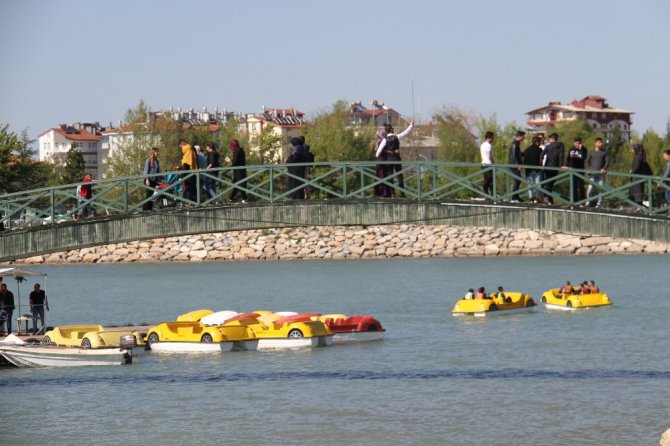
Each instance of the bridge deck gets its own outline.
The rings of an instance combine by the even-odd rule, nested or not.
[[[241,204],[133,213],[101,217],[78,222],[68,222],[51,226],[42,226],[6,232],[0,239],[0,261],[7,261],[35,255],[119,242],[194,234],[281,227],[370,225],[407,223],[433,225],[454,225],[543,230],[670,242],[670,222],[666,217],[637,215],[604,211],[584,210],[555,207],[503,204],[405,200],[339,200]]]

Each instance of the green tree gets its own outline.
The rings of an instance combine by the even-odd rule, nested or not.
[[[647,158],[653,173],[656,175],[661,175],[666,162],[662,158],[663,151],[665,150],[667,144],[665,140],[653,130],[649,128],[643,135],[640,141],[643,145],[647,154]]]
[[[118,177],[135,176],[142,173],[144,162],[147,158],[152,147],[160,147],[162,140],[162,136],[157,128],[149,107],[144,101],[140,100],[137,106],[126,111],[125,118],[125,124],[119,128],[120,136],[118,145],[106,160],[107,168],[106,177]]]
[[[474,133],[478,121],[474,115],[456,107],[442,109],[435,117],[439,124],[438,133],[439,144],[437,149],[436,156],[437,160],[453,162],[479,162],[479,151],[476,137]]]
[[[375,128],[371,126],[352,127],[348,124],[349,118],[347,101],[341,100],[333,104],[331,110],[324,110],[318,113],[312,123],[306,126],[304,132],[308,144],[317,161],[365,161],[374,159],[374,152],[373,147]]]
[[[39,162],[34,159],[36,151],[30,147],[35,142],[27,136],[27,130],[23,130],[20,136],[10,131],[8,124],[2,124],[0,128],[0,193],[8,193],[43,187],[47,184],[50,171],[50,166],[46,163]]]
[[[283,144],[283,140],[278,134],[273,131],[274,127],[269,124],[264,127],[261,132],[253,136],[249,143],[257,149],[247,154],[248,164],[269,164],[279,162],[281,161],[281,149]]]
[[[61,185],[75,183],[81,181],[85,173],[85,165],[83,155],[78,148],[77,143],[72,143],[68,151],[63,154],[53,154],[53,173],[50,181],[52,185]]]

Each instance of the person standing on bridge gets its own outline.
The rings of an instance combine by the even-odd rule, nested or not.
[[[549,143],[544,149],[543,154],[545,161],[545,167],[549,167],[550,170],[544,170],[544,178],[548,181],[546,182],[547,198],[547,203],[552,204],[554,203],[553,196],[554,179],[558,173],[557,169],[564,166],[564,144],[558,141],[558,136],[555,132],[549,135]]]
[[[542,150],[540,146],[541,139],[537,136],[532,138],[532,144],[523,153],[523,160],[525,167],[525,172],[528,182],[530,188],[529,193],[529,199],[530,203],[537,203],[540,199],[540,194],[538,188],[541,180]]]
[[[489,169],[484,171],[482,188],[484,193],[492,197],[493,193],[493,173],[490,167],[493,163],[493,148],[492,144],[494,137],[494,133],[490,131],[487,131],[484,137],[485,141],[480,146],[481,164],[483,169]]]
[[[666,163],[662,175],[664,179],[664,186],[670,188],[670,150],[664,150],[663,154],[663,158]],[[669,206],[670,204],[670,189],[666,189],[664,195],[666,201]],[[659,187],[663,187],[660,185],[659,183]]]
[[[286,161],[289,165],[287,169],[290,176],[288,178],[288,188],[293,191],[289,194],[292,199],[305,199],[304,187],[298,187],[304,184],[306,166],[290,166],[293,164],[306,163],[311,161],[303,145],[303,140],[299,137],[294,137],[291,139],[292,149]]]
[[[575,137],[574,140],[573,147],[569,150],[566,163],[568,168],[582,170],[585,168],[585,162],[588,155],[588,150],[583,145],[581,137]],[[583,178],[579,176],[581,172],[572,174],[572,200],[574,204],[585,199],[585,187]]]
[[[387,169],[386,175],[389,176],[396,172],[400,189],[400,196],[404,198],[404,177],[402,173],[402,168],[400,150],[400,140],[409,134],[413,130],[414,121],[410,120],[409,125],[404,131],[399,134],[395,134],[391,124],[385,124],[385,130],[387,135],[377,149],[376,156],[379,156],[382,152],[386,154],[387,161],[394,161],[393,164],[386,165]],[[390,193],[394,193],[392,189]]]
[[[230,196],[230,201],[235,201],[238,193],[240,194],[244,203],[247,199],[247,195],[246,190],[247,186],[246,175],[247,177],[246,164],[246,160],[244,148],[241,147],[237,139],[232,139],[230,145],[232,160],[227,157],[227,161],[231,162],[231,166],[237,168],[233,170],[233,182],[237,184]]]
[[[594,183],[597,183],[599,187],[598,196],[596,206],[599,209],[602,205],[602,190],[605,180],[605,176],[610,163],[610,157],[608,152],[602,148],[603,146],[603,139],[599,137],[595,140],[594,150],[589,152],[586,161],[586,166],[590,173],[591,182],[587,189],[587,204],[590,208],[592,201],[592,194]]]
[[[150,211],[153,207],[153,200],[150,200],[154,193],[154,189],[156,186],[158,178],[156,175],[160,172],[160,166],[158,158],[159,152],[158,148],[155,147],[150,150],[149,158],[145,161],[143,170],[144,178],[144,182],[147,187],[145,197],[146,201],[143,206],[143,211]]]
[[[651,175],[652,171],[647,161],[646,152],[642,144],[632,144],[633,159],[631,173],[635,175]],[[645,197],[645,187],[644,183],[639,183],[631,186],[629,192],[630,196],[638,205],[642,205]]]
[[[188,170],[194,170],[198,168],[198,161],[196,152],[191,145],[187,143],[185,139],[179,139],[179,146],[182,152],[181,169],[179,169],[185,171]],[[183,197],[194,202],[197,198],[197,183],[195,175],[192,175],[185,180],[184,185]]]
[[[374,147],[375,156],[378,162],[375,166],[375,172],[378,179],[383,180],[387,175],[387,165],[382,163],[388,160],[384,152],[377,155],[377,150],[381,144],[385,139],[387,135],[386,131],[382,130],[376,131],[376,139]],[[390,188],[386,184],[377,184],[374,188],[374,196],[389,198],[391,193]]]
[[[519,130],[516,133],[515,137],[510,146],[508,156],[508,164],[518,166],[523,164],[521,149],[521,143],[525,137],[525,132]],[[518,193],[521,181],[520,179],[521,173],[520,167],[511,167],[510,169],[513,175],[512,200],[513,203],[518,203],[522,202],[521,198]]]
[[[206,168],[212,170],[218,169],[220,166],[220,155],[218,152],[214,143],[210,143],[206,145],[207,158],[206,156]],[[216,178],[205,177],[204,183],[205,185],[205,189],[210,199],[214,198],[216,194],[217,181],[219,178],[219,174],[219,171],[209,172],[207,173]]]

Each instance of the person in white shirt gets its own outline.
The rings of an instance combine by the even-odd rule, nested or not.
[[[484,193],[492,196],[493,192],[493,171],[488,167],[493,164],[493,149],[492,142],[494,138],[494,133],[488,130],[485,134],[485,141],[480,145],[480,149],[482,169],[486,169],[483,174],[483,181],[482,188]]]
[[[414,121],[410,121],[409,126],[404,131],[399,134],[395,134],[393,128],[390,124],[386,124],[385,127],[387,134],[386,138],[382,140],[377,149],[376,156],[379,157],[385,154],[387,161],[396,161],[396,163],[386,165],[387,169],[386,176],[393,174],[393,172],[401,172],[402,170],[400,151],[400,143],[399,141],[409,134],[413,128]],[[398,184],[401,190],[400,196],[404,198],[404,178],[402,173],[397,174]]]

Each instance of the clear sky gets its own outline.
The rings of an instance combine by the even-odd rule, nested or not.
[[[487,116],[495,112],[500,121],[525,123],[525,112],[554,100],[565,102],[595,93],[608,98],[610,105],[635,111],[633,129],[641,134],[650,127],[663,134],[670,115],[670,0],[415,0],[411,1],[325,0],[239,1],[217,0],[178,1],[134,0],[0,0],[0,123],[9,123],[12,131],[28,130],[31,138],[60,123],[100,121],[103,125],[121,120],[126,110],[144,99],[153,109],[219,107],[238,112],[259,112],[262,107],[294,107],[309,114],[330,107],[337,99],[384,102],[410,119],[415,111],[424,121],[444,106],[456,106]]]

